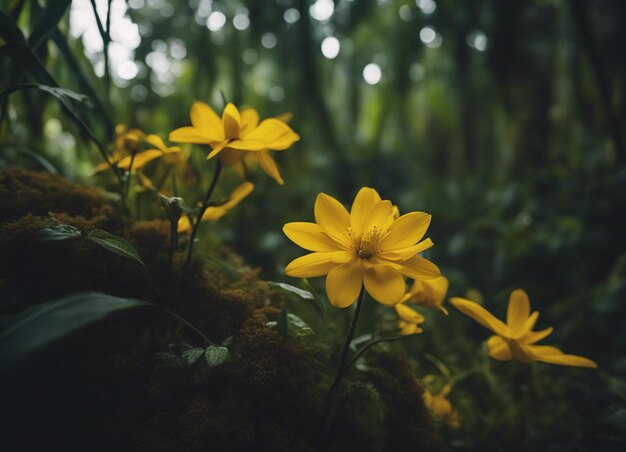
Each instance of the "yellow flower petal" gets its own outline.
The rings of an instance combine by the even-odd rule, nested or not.
[[[424,236],[430,224],[432,216],[423,212],[411,212],[401,216],[393,222],[389,230],[389,234],[381,241],[381,247],[386,250],[393,250],[405,248],[413,245],[420,241]]]
[[[500,320],[495,317],[488,311],[477,303],[462,298],[454,297],[449,300],[456,308],[482,325],[491,330],[500,336],[506,337],[510,336],[507,326]]]
[[[284,181],[281,176],[277,166],[275,162],[268,151],[260,151],[256,154],[260,166],[266,174],[275,180],[279,185],[284,185]]]
[[[269,118],[261,122],[258,127],[253,130],[246,135],[246,140],[257,140],[266,143],[265,147],[274,150],[284,150],[290,147],[292,144],[300,139],[299,135],[294,132],[286,123],[274,118]]]
[[[213,148],[211,152],[207,155],[207,160],[212,158],[221,152],[221,151],[230,143],[226,140],[214,145],[212,144]],[[170,139],[171,141],[171,136]]]
[[[528,296],[524,290],[520,289],[516,289],[510,294],[507,312],[507,323],[512,335],[517,335],[524,332],[523,328],[530,314],[530,304]]]
[[[226,215],[229,209],[223,206],[212,206],[207,208],[204,213],[201,221],[216,221]]]
[[[449,280],[444,276],[440,276],[442,277],[436,278],[426,282],[431,286],[433,290],[433,294],[436,304],[442,304],[447,293],[449,285]]]
[[[448,280],[443,276],[437,278],[424,281],[415,280],[411,289],[405,296],[405,301],[415,304],[438,309],[446,315],[448,315],[447,309],[442,306],[448,289]]]
[[[317,197],[314,208],[314,214],[316,222],[330,237],[347,248],[350,247],[351,243],[348,233],[350,225],[350,217],[344,206],[334,198],[321,192]]]
[[[363,280],[367,291],[375,300],[384,305],[389,306],[393,306],[401,302],[406,288],[405,282],[403,276],[399,271],[388,265],[376,265],[366,269]]]
[[[338,251],[334,252],[315,252],[300,257],[294,260],[287,265],[285,272],[288,276],[297,277],[317,277],[327,274],[333,268],[339,264],[348,262],[352,259],[352,255],[344,251]]]
[[[386,251],[385,250],[379,254],[379,258],[391,261],[405,260],[432,247],[434,244],[431,239],[427,239],[422,241],[418,244],[405,248],[396,250]]]
[[[368,187],[364,187],[359,190],[356,196],[351,207],[350,216],[350,225],[357,236],[363,233],[369,221],[369,215],[375,205],[382,200],[376,190]]]
[[[438,395],[440,397],[445,397],[450,393],[452,389],[452,385],[449,383],[447,383],[441,390]]]
[[[548,336],[553,332],[553,328],[550,327],[543,330],[535,332],[529,332],[523,335],[520,339],[523,343],[528,344],[533,344],[543,339]]]
[[[413,279],[423,280],[424,279],[429,280],[441,276],[441,272],[437,266],[431,262],[419,256],[415,256],[403,261],[385,261],[388,262],[406,276]]]
[[[405,322],[416,324],[424,323],[425,317],[418,312],[403,303],[393,306],[399,318]]]
[[[184,143],[204,144],[208,144],[216,141],[214,135],[207,134],[200,129],[192,127],[183,127],[176,129],[169,134],[169,141],[173,142]]]
[[[509,340],[508,344],[514,358],[519,361],[526,363],[532,362],[536,360],[530,349],[531,346],[526,345],[517,340]]]
[[[417,324],[400,321],[399,323],[400,333],[402,336],[422,333],[424,330],[417,325]]]
[[[288,238],[299,246],[307,250],[312,251],[327,252],[336,251],[340,249],[339,245],[326,234],[318,224],[305,222],[292,222],[285,225],[284,224],[283,231]]]
[[[105,170],[110,169],[110,167],[108,163],[106,162],[101,162],[101,163],[97,165],[94,169],[93,173],[94,175]]]
[[[216,221],[224,216],[250,194],[254,189],[254,184],[246,181],[238,186],[231,194],[228,200],[224,204],[217,206],[211,206],[206,209],[202,217],[201,221]],[[188,231],[192,228],[190,222],[186,215],[179,219],[178,228],[178,232],[183,232]]]
[[[236,150],[231,148],[230,143],[229,145],[222,149],[219,155],[220,160],[223,165],[227,167],[230,167],[240,162],[245,154],[243,151]]]
[[[198,101],[191,106],[190,117],[193,126],[200,133],[208,138],[208,141],[222,141],[225,139],[223,127],[221,118],[217,114],[208,104]],[[170,141],[173,141],[170,137]]]
[[[513,357],[512,353],[506,341],[499,336],[494,335],[488,338],[487,344],[489,356],[495,359],[500,361],[504,361],[511,360]]]
[[[241,121],[241,128],[240,137],[243,138],[251,131],[255,129],[258,125],[259,121],[259,114],[255,109],[251,108],[245,108],[240,111]]]
[[[166,151],[167,150],[167,146],[159,136],[155,134],[148,134],[145,141],[154,146],[158,149],[162,151]]]
[[[244,199],[253,191],[255,186],[251,182],[246,181],[238,186],[231,194],[228,201],[222,206],[229,210],[237,205]]]
[[[222,121],[224,133],[226,139],[235,139],[239,138],[240,134],[241,124],[241,120],[240,113],[233,103],[228,103],[225,108],[222,115]]]
[[[364,230],[367,230],[374,226],[380,229],[382,229],[381,227],[391,215],[392,210],[393,206],[391,202],[387,200],[382,200],[375,204],[371,210],[368,216],[367,222]]]
[[[290,122],[293,117],[293,114],[288,112],[289,113],[284,113],[274,118],[282,122],[288,123],[289,122]]]
[[[539,316],[539,312],[538,311],[534,311],[528,318],[525,322],[522,328],[522,330],[526,332],[530,332],[534,327]]]
[[[363,283],[363,267],[359,259],[353,258],[352,260],[344,264],[339,265],[330,270],[326,279],[326,289],[329,300],[332,305],[340,308],[344,308],[353,304],[357,299]]]
[[[182,215],[179,219],[178,223],[177,228],[178,233],[190,232],[191,230],[191,224],[189,219],[187,215]]]
[[[134,159],[130,156],[127,156],[117,163],[117,166],[122,169],[128,170],[130,166],[131,159],[133,163],[132,170],[138,169],[144,166],[151,161],[164,155],[163,152],[157,149],[151,149],[135,154]]]
[[[565,354],[557,348],[549,346],[536,346],[532,345],[528,347],[536,360],[552,364],[563,365],[577,367],[597,368],[599,366],[595,362],[587,358],[581,356]]]
[[[228,147],[239,150],[244,151],[251,151],[255,152],[268,149],[267,143],[259,140],[254,140],[246,138],[247,139],[239,139],[228,142]]]

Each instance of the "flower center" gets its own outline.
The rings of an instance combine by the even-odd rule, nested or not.
[[[348,232],[353,244],[353,248],[358,256],[363,259],[367,259],[372,256],[383,251],[379,247],[379,243],[386,234],[383,230],[376,226],[373,226],[360,236],[356,236],[352,228],[349,228]]]

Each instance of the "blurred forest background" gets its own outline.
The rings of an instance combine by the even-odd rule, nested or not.
[[[429,256],[451,280],[450,294],[482,299],[496,315],[503,316],[509,291],[520,286],[529,292],[533,307],[542,313],[540,325],[555,325],[555,337],[566,351],[590,357],[601,365],[598,372],[537,365],[528,374],[514,363],[489,363],[501,377],[499,383],[467,379],[451,397],[462,413],[461,429],[451,433],[451,445],[489,451],[519,439],[541,450],[583,450],[598,443],[607,449],[626,447],[626,163],[625,135],[626,105],[626,2],[611,0],[471,0],[253,0],[247,1],[99,0],[95,2],[104,30],[110,24],[110,39],[99,29],[90,0],[75,0],[48,37],[27,42],[43,67],[7,51],[0,57],[2,90],[19,82],[45,83],[47,73],[61,87],[89,96],[92,108],[76,101],[75,107],[100,141],[111,143],[115,124],[122,123],[166,138],[170,130],[189,124],[189,108],[195,100],[204,100],[221,112],[223,95],[234,103],[255,107],[263,117],[293,113],[292,126],[303,138],[289,151],[274,154],[286,183],[283,188],[260,172],[254,173],[255,192],[204,238],[229,244],[268,279],[290,282],[282,273],[286,262],[302,253],[280,231],[288,221],[312,221],[315,195],[322,190],[348,204],[360,186],[373,186],[403,211],[422,210],[433,214],[430,236],[436,244]],[[73,180],[88,181],[100,159],[95,147],[53,96],[41,91],[24,90],[2,98],[0,165],[58,172]],[[452,369],[466,370],[483,358],[476,345],[487,336],[481,328],[454,312],[448,320],[431,315],[414,353],[436,355]],[[35,0],[2,0],[2,11],[15,20],[27,38],[47,5]],[[213,162],[206,162],[204,149],[191,152],[199,183],[208,185]],[[185,200],[191,206],[202,194],[193,190]],[[2,25],[5,44],[13,39]]]

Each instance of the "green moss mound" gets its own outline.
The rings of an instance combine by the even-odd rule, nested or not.
[[[441,445],[421,399],[421,390],[416,384],[405,358],[387,353],[372,353],[372,369],[366,373],[353,370],[337,395],[325,435],[319,430],[319,416],[331,379],[316,349],[294,338],[281,336],[271,322],[276,321],[285,304],[284,294],[258,278],[258,273],[226,249],[218,250],[215,262],[198,258],[184,276],[177,269],[184,256],[175,256],[174,271],[168,263],[169,225],[164,220],[124,224],[119,212],[105,195],[92,188],[71,184],[57,176],[13,170],[0,171],[0,247],[3,257],[0,267],[0,311],[6,320],[27,307],[75,292],[94,291],[150,301],[189,321],[214,343],[227,343],[231,356],[219,366],[210,367],[201,360],[191,363],[184,359],[185,350],[206,345],[194,331],[158,310],[115,315],[62,341],[2,378],[2,437],[11,450],[371,450],[441,450]],[[85,241],[42,242],[40,232],[50,211],[60,221],[88,231],[98,227],[123,237],[134,245],[148,269]]]

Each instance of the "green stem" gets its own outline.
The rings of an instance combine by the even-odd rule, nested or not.
[[[111,39],[110,36],[111,0],[108,0],[107,5],[107,10],[105,22],[106,25],[103,25],[98,13],[95,0],[91,0],[92,9],[93,9],[96,20],[97,26],[103,42],[104,70],[105,94],[106,99],[110,105],[110,100],[109,96],[110,92],[110,80],[111,82],[109,71],[109,54],[108,50]]]
[[[179,217],[175,218],[171,217],[170,220],[170,240],[169,261],[169,265],[170,269],[172,268],[173,256],[177,248],[178,236],[177,227],[178,229],[178,223]]]
[[[349,365],[346,367],[346,361],[348,356],[350,344],[352,341],[360,313],[362,308],[365,292],[365,287],[362,286],[358,299],[354,316],[349,330],[344,343],[339,366],[338,371],[326,397],[323,408],[320,426],[323,427],[327,416],[330,410],[332,398]]]
[[[132,169],[134,164],[134,160],[136,155],[136,152],[132,153],[127,175],[127,178],[124,185],[123,192],[123,199],[125,200],[127,196],[131,182],[132,176]]]
[[[186,270],[190,264],[195,238],[204,213],[209,206],[210,200],[217,183],[220,174],[222,169],[222,164],[218,157],[217,159],[214,174],[209,188],[206,194],[194,223],[188,247],[188,251],[184,267]]]

